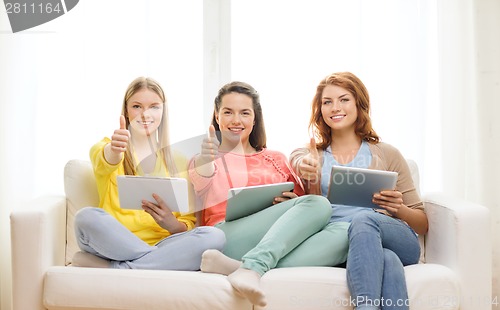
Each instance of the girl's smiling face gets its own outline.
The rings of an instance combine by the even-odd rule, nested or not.
[[[138,91],[128,99],[127,104],[127,110],[129,121],[131,126],[130,130],[134,132],[134,134],[145,135],[149,136],[157,130],[162,120],[163,110],[163,103],[158,94],[146,88],[145,88]]]
[[[220,108],[215,117],[220,129],[222,137],[222,144],[231,144],[233,145],[241,142],[243,146],[249,146],[249,138],[252,131],[255,119],[255,114],[253,108],[252,98],[247,95],[234,92],[224,95],[222,98]]]
[[[334,131],[354,130],[358,115],[357,108],[354,96],[346,89],[335,85],[328,85],[323,89],[322,98],[321,112],[324,122]]]

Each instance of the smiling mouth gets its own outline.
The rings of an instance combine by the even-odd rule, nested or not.
[[[340,120],[344,118],[346,116],[344,115],[337,115],[330,117],[330,118],[335,121],[336,120]]]
[[[228,128],[230,132],[233,132],[238,133],[243,131],[245,129],[243,128]]]

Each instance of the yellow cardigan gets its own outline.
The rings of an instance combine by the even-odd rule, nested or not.
[[[159,226],[149,214],[142,210],[132,210],[120,208],[118,194],[118,189],[116,181],[116,176],[125,174],[122,162],[116,165],[112,165],[107,162],[104,157],[104,146],[110,142],[110,138],[105,138],[93,146],[90,151],[90,158],[92,163],[98,191],[100,199],[99,207],[103,209],[114,217],[138,237],[147,243],[152,245],[172,234],[167,230]],[[182,215],[177,212],[173,212],[178,221],[186,224],[188,230],[194,228],[196,219],[193,214],[188,214]],[[180,176],[188,179],[187,168],[187,160],[183,157],[175,155],[174,160],[177,167],[187,169],[179,169]],[[154,171],[159,175],[167,176],[167,170],[163,161],[158,159]],[[193,197],[190,197],[190,203],[194,203]],[[152,196],[150,201],[155,202]]]

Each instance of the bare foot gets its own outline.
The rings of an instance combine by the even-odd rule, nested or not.
[[[213,249],[209,249],[202,254],[202,258],[200,268],[202,272],[211,273],[216,273],[226,275],[230,274],[237,270],[240,266],[241,262],[231,258],[225,255],[221,252]]]
[[[252,270],[242,268],[238,268],[235,272],[231,273],[228,277],[229,282],[232,284],[233,288],[246,298],[253,304],[262,307],[266,306],[267,302],[266,302],[264,293],[260,288],[260,280],[261,276],[256,272]]]
[[[109,268],[110,267],[110,263],[109,261],[89,253],[84,251],[80,251],[75,253],[72,259],[72,266],[81,267],[105,268]]]

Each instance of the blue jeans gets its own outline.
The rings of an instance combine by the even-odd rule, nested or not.
[[[349,249],[347,261],[347,280],[352,299],[357,309],[409,309],[408,296],[403,266],[417,263],[420,255],[420,248],[417,236],[409,226],[402,221],[371,210],[364,211],[355,215],[348,230],[349,242]]]
[[[161,240],[156,245],[151,246],[136,236],[112,216],[100,208],[87,207],[78,211],[75,217],[75,233],[80,249],[110,261],[110,268],[129,269],[183,270],[199,270],[200,266],[202,253],[208,249],[222,250],[225,242],[225,237],[222,231],[214,227],[198,227],[186,232],[171,235]]]

